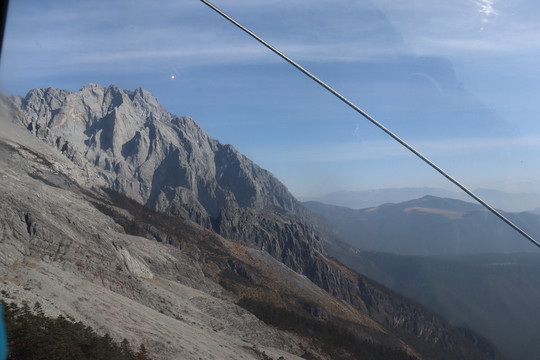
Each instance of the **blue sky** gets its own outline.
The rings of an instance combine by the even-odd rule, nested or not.
[[[5,93],[23,95],[32,88],[52,86],[76,91],[89,82],[131,89],[141,86],[152,92],[171,113],[190,116],[214,138],[232,145],[281,179],[296,196],[316,196],[339,190],[356,190],[392,187],[452,187],[447,181],[335,98],[197,0],[151,1],[59,1],[11,0],[0,69],[0,87]],[[513,192],[540,192],[540,3],[533,0],[494,1],[490,0],[399,0],[214,0],[215,4],[350,99],[469,187],[493,188]]]

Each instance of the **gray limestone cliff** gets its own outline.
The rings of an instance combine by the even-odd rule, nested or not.
[[[106,88],[90,83],[77,92],[52,88],[31,90],[24,98],[13,98],[13,102],[20,108],[25,115],[21,122],[36,135],[56,146],[74,162],[82,165],[85,161],[98,168],[107,186],[153,209],[187,217],[206,227],[211,227],[211,218],[217,217],[222,207],[249,207],[259,209],[275,206],[292,213],[302,212],[303,208],[288,191],[272,174],[256,165],[229,145],[223,144],[211,138],[190,118],[172,115],[146,90],[139,88],[134,91],[122,90],[113,85]]]

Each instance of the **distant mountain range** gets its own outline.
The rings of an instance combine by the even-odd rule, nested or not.
[[[33,304],[38,301],[47,317],[63,315],[91,326],[119,342],[126,338],[130,344],[143,343],[154,359],[270,359],[356,359],[360,358],[395,359],[505,359],[490,342],[472,331],[452,326],[433,312],[355,272],[326,255],[324,231],[318,229],[318,220],[286,190],[284,184],[231,147],[208,137],[192,119],[169,114],[150,93],[141,88],[131,91],[91,84],[76,92],[51,88],[31,90],[25,98],[0,96],[0,288],[3,301]]]
[[[485,335],[511,358],[517,360],[537,359],[540,352],[540,335],[537,324],[540,313],[538,306],[540,282],[540,250],[478,205],[457,200],[426,196],[415,200],[358,210],[306,201],[306,206],[319,216],[321,227],[328,226],[325,247],[329,254],[351,268],[373,279],[443,315],[454,324],[469,327]],[[505,214],[516,223],[538,238],[540,231],[540,216],[532,213]]]
[[[480,205],[453,199],[425,196],[419,199],[393,204],[385,204],[380,206],[357,210],[315,202],[304,202],[305,206],[328,222],[342,239],[361,250],[384,252],[402,255],[411,255],[428,256],[446,254],[502,253],[539,251],[531,243],[501,220]],[[523,213],[505,213],[508,218],[534,237],[540,238],[540,215],[525,212]]]
[[[369,207],[373,207],[388,203],[398,203],[416,199],[429,195],[444,198],[451,198],[470,202],[474,200],[463,192],[458,190],[454,191],[438,188],[399,188],[379,189],[360,191],[339,191],[315,198],[302,197],[301,201],[315,201],[331,205],[347,207],[353,209],[361,209]],[[481,198],[494,207],[508,212],[539,211],[540,207],[540,193],[507,193],[502,191],[490,189],[477,189],[473,191]]]

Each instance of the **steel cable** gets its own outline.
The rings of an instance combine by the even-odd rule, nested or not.
[[[346,98],[314,75],[271,45],[211,3],[206,0],[200,0],[205,4],[228,20],[272,51],[323,87],[346,104],[402,145],[438,172],[487,209],[535,245],[540,248],[540,243],[483,200],[466,187],[443,170],[418,151],[368,114]]]

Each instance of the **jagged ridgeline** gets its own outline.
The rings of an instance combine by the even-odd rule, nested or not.
[[[140,88],[132,92],[113,86],[86,85],[78,93],[50,88],[31,90],[26,97],[2,97],[0,131],[0,264],[1,288],[13,303],[41,303],[44,314],[54,317],[63,316],[80,321],[119,342],[124,338],[131,344],[143,344],[154,359],[213,359],[504,359],[487,340],[467,330],[453,327],[430,311],[352,271],[327,256],[323,249],[324,239],[316,228],[313,217],[287,190],[281,182],[231,147],[208,137],[193,120],[168,113],[151,94]]]
[[[297,214],[302,208],[282,183],[266,170],[262,169],[237,151],[230,145],[225,145],[209,137],[191,118],[177,116],[170,113],[147,91],[141,88],[131,91],[122,90],[115,86],[104,88],[91,83],[75,93],[52,88],[31,90],[25,98],[15,99],[24,114],[25,127],[54,144],[74,161],[80,164],[83,158],[100,170],[109,188],[116,190],[153,209],[187,217],[210,228],[212,217],[217,217],[223,207],[248,207],[260,209],[275,206]]]

